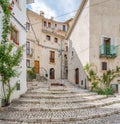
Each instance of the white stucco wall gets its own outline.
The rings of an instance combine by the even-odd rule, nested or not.
[[[90,38],[90,63],[93,63],[98,66],[97,67],[98,74],[100,75],[105,71],[102,71],[101,64],[103,61],[107,62],[108,71],[110,69],[115,69],[116,66],[120,66],[120,46],[119,48],[120,40],[120,10],[120,1],[116,0],[112,0],[104,2],[104,0],[98,1],[100,0],[91,0],[90,3]],[[98,56],[100,55],[99,46],[103,44],[102,43],[101,38],[104,37],[108,37],[112,39],[112,45],[118,46],[118,50],[117,57],[113,58],[102,57]],[[116,84],[118,79],[117,79],[112,82]],[[95,4],[98,3],[100,4]]]
[[[25,28],[22,28],[25,27],[26,21],[26,1],[22,0],[20,2],[20,6],[19,6],[16,4],[15,4],[13,9],[12,12],[13,16],[17,19],[13,19],[15,18],[11,17],[11,22],[12,26],[13,26],[17,29],[19,37],[19,45],[22,46],[20,45],[25,45],[26,48],[26,33]],[[24,49],[23,56],[21,63],[20,63],[19,67],[17,67],[15,68],[19,71],[17,72],[21,72],[20,76],[17,78],[18,77],[11,79],[11,86],[14,86],[17,80],[18,82],[19,80],[20,86],[20,90],[18,91],[15,90],[12,95],[11,98],[11,100],[14,99],[18,98],[21,94],[25,93],[27,89],[26,82],[26,52]],[[0,40],[1,38],[2,29],[1,31],[2,24],[2,15],[0,12]],[[13,45],[15,45],[15,49],[19,46],[15,44]],[[1,90],[2,88],[0,84],[0,86],[0,93],[1,95]],[[23,27],[21,27],[22,24]],[[1,11],[1,7],[0,9]]]
[[[84,8],[80,15],[79,16],[74,28],[73,29],[71,34],[68,40],[69,40],[69,44],[68,61],[68,80],[74,83],[75,83],[75,69],[78,68],[80,69],[79,81],[79,85],[82,87],[85,87],[83,86],[85,85],[81,86],[81,81],[82,79],[84,83],[85,82],[85,78],[86,78],[83,68],[84,65],[89,62],[89,6],[88,8],[89,4],[89,0],[84,7]],[[73,54],[74,54],[72,58],[72,52],[73,50]]]

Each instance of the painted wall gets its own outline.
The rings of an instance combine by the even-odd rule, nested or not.
[[[74,83],[75,81],[74,80],[75,78],[73,74],[74,74],[74,72],[75,68],[80,67],[78,68],[83,68],[83,66],[87,63],[92,64],[92,63],[96,65],[96,67],[95,68],[99,75],[100,75],[105,71],[102,71],[101,66],[101,62],[107,62],[108,70],[110,69],[114,69],[116,66],[120,66],[120,61],[119,63],[120,57],[119,55],[120,51],[119,45],[120,43],[120,29],[119,31],[120,23],[120,17],[119,19],[120,12],[119,10],[120,6],[120,2],[116,0],[104,1],[105,0],[98,1],[100,0],[88,0],[86,5],[85,6],[82,11],[82,13],[79,17],[73,30],[69,38],[69,61],[68,65],[69,69],[69,74],[68,79],[72,82]],[[112,39],[112,45],[118,46],[118,50],[117,57],[113,58],[100,57],[100,45],[102,45],[102,37],[107,37]],[[117,79],[113,81],[113,83],[117,84],[119,79]],[[72,58],[72,51],[75,53]],[[81,77],[84,77],[84,72],[82,72],[83,76]]]
[[[87,63],[89,63],[89,6],[88,8],[89,4],[89,1],[88,1],[85,6],[82,12],[78,18],[78,20],[75,25],[74,29],[73,29],[71,34],[69,38],[68,37],[69,42],[69,46],[68,59],[68,80],[72,82],[73,83],[75,83],[75,69],[78,68],[79,68],[79,73],[80,71],[79,78],[79,84],[81,87],[85,87],[85,81],[86,77],[85,73],[83,69],[83,66]],[[81,82],[83,79],[84,84],[82,85],[81,86]]]
[[[40,64],[40,71],[42,75],[46,71],[48,75],[48,80],[50,77],[50,68],[54,68],[55,70],[55,79],[60,79],[61,77],[60,73],[61,71],[61,58],[60,54],[61,46],[61,41],[62,43],[62,75],[64,79],[67,76],[64,76],[64,64],[65,66],[64,60],[64,56],[66,52],[66,48],[65,46],[67,45],[67,41],[64,40],[64,37],[66,32],[62,31],[62,25],[64,25],[64,23],[54,21],[53,19],[48,19],[44,18],[43,13],[41,16],[41,14],[39,15],[33,12],[28,10],[27,13],[27,18],[28,16],[27,22],[31,23],[33,29],[27,32],[27,38],[31,43],[31,47],[33,47],[34,51],[34,56],[32,57],[28,57],[27,55],[27,59],[31,60],[31,65],[33,68],[34,64],[34,60],[38,60]],[[54,51],[55,53],[55,63],[50,63],[50,51]],[[51,39],[50,41],[46,39],[46,35],[48,35],[52,38]],[[47,22],[47,26],[45,28],[44,25],[44,21],[46,21]],[[51,23],[51,28],[48,28],[48,22],[50,23]],[[54,40],[54,38],[57,38],[58,40],[57,44]],[[55,24],[57,24],[57,28],[56,29],[54,28]],[[36,39],[38,39],[38,43],[37,44]],[[65,23],[66,27],[68,24]],[[32,40],[34,41],[36,42],[32,42]],[[34,30],[34,34],[33,32]],[[36,34],[36,38],[35,36]]]
[[[107,62],[107,70],[111,69],[115,69],[117,67],[115,66],[120,66],[120,55],[119,57],[120,51],[120,46],[119,48],[120,40],[120,16],[120,10],[119,12],[120,6],[120,1],[114,0],[112,0],[104,2],[104,0],[98,1],[100,0],[91,0],[90,3],[90,38],[90,62],[95,64],[96,66],[97,64],[97,71],[99,75],[100,75],[106,71],[102,71],[101,63],[103,62]],[[111,44],[111,45],[118,46],[117,48],[118,50],[117,57],[113,58],[102,57],[98,56],[100,55],[100,45],[102,45],[102,37],[107,37],[112,39]],[[119,78],[115,80],[111,83],[118,84],[118,81],[116,80],[120,80]],[[98,3],[100,4],[95,4]]]
[[[26,32],[25,28],[26,24],[25,26],[26,22],[26,1],[22,0],[20,1],[19,2],[19,6],[15,1],[14,9],[13,7],[12,14],[15,17],[11,17],[11,23],[19,33],[18,34],[19,45],[25,45],[26,43]],[[18,98],[21,94],[25,93],[27,89],[26,82],[26,52],[24,49],[23,56],[23,57],[21,62],[18,68],[17,66],[16,69],[19,70],[17,71],[22,73],[20,74],[19,78],[15,78],[11,79],[11,85],[13,86],[16,82],[17,80],[20,84],[20,89],[18,92],[16,89],[12,95],[11,100],[14,99]],[[1,24],[2,24],[1,19],[2,21],[1,16],[2,15],[0,12],[0,29],[1,29],[2,25]],[[19,46],[15,44],[13,45],[15,45],[15,49]],[[0,85],[0,92],[2,88],[1,87]],[[1,30],[0,30],[0,34],[1,34]],[[0,9],[1,11],[1,7]],[[1,39],[1,36],[0,37]]]

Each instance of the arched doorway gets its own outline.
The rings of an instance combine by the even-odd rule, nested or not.
[[[50,71],[50,79],[54,79],[55,77],[55,72],[54,68],[51,68]]]

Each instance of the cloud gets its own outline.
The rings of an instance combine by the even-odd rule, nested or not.
[[[76,12],[76,11],[73,10],[77,10],[81,2],[81,0],[58,0],[60,1],[56,0],[35,0],[35,3],[33,4],[31,4],[31,9],[37,13],[39,14],[41,9],[43,12],[44,10],[45,16],[45,17],[50,18],[51,16],[56,17],[58,18],[54,18],[55,20],[60,21],[65,21],[70,18],[73,17],[74,17],[74,16]]]
[[[35,0],[35,3],[31,4],[31,7],[32,11],[33,11],[39,14],[41,12],[39,11],[44,11],[45,15],[46,18],[50,18],[51,16],[55,17],[56,16],[56,12],[46,4],[44,4],[46,3],[41,1],[41,3],[39,0]]]

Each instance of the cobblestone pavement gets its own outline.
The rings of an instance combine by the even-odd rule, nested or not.
[[[65,80],[60,81],[60,80],[55,81],[51,80],[52,81],[42,82],[33,82],[28,83],[28,90],[25,94],[21,96],[21,98],[12,102],[10,106],[6,108],[2,108],[2,110],[0,113],[0,124],[120,124],[120,96],[117,95],[115,98],[114,96],[108,97],[95,94],[97,93],[92,93],[87,90],[81,89]],[[55,82],[64,84],[66,86],[51,86],[51,83],[57,83]]]

